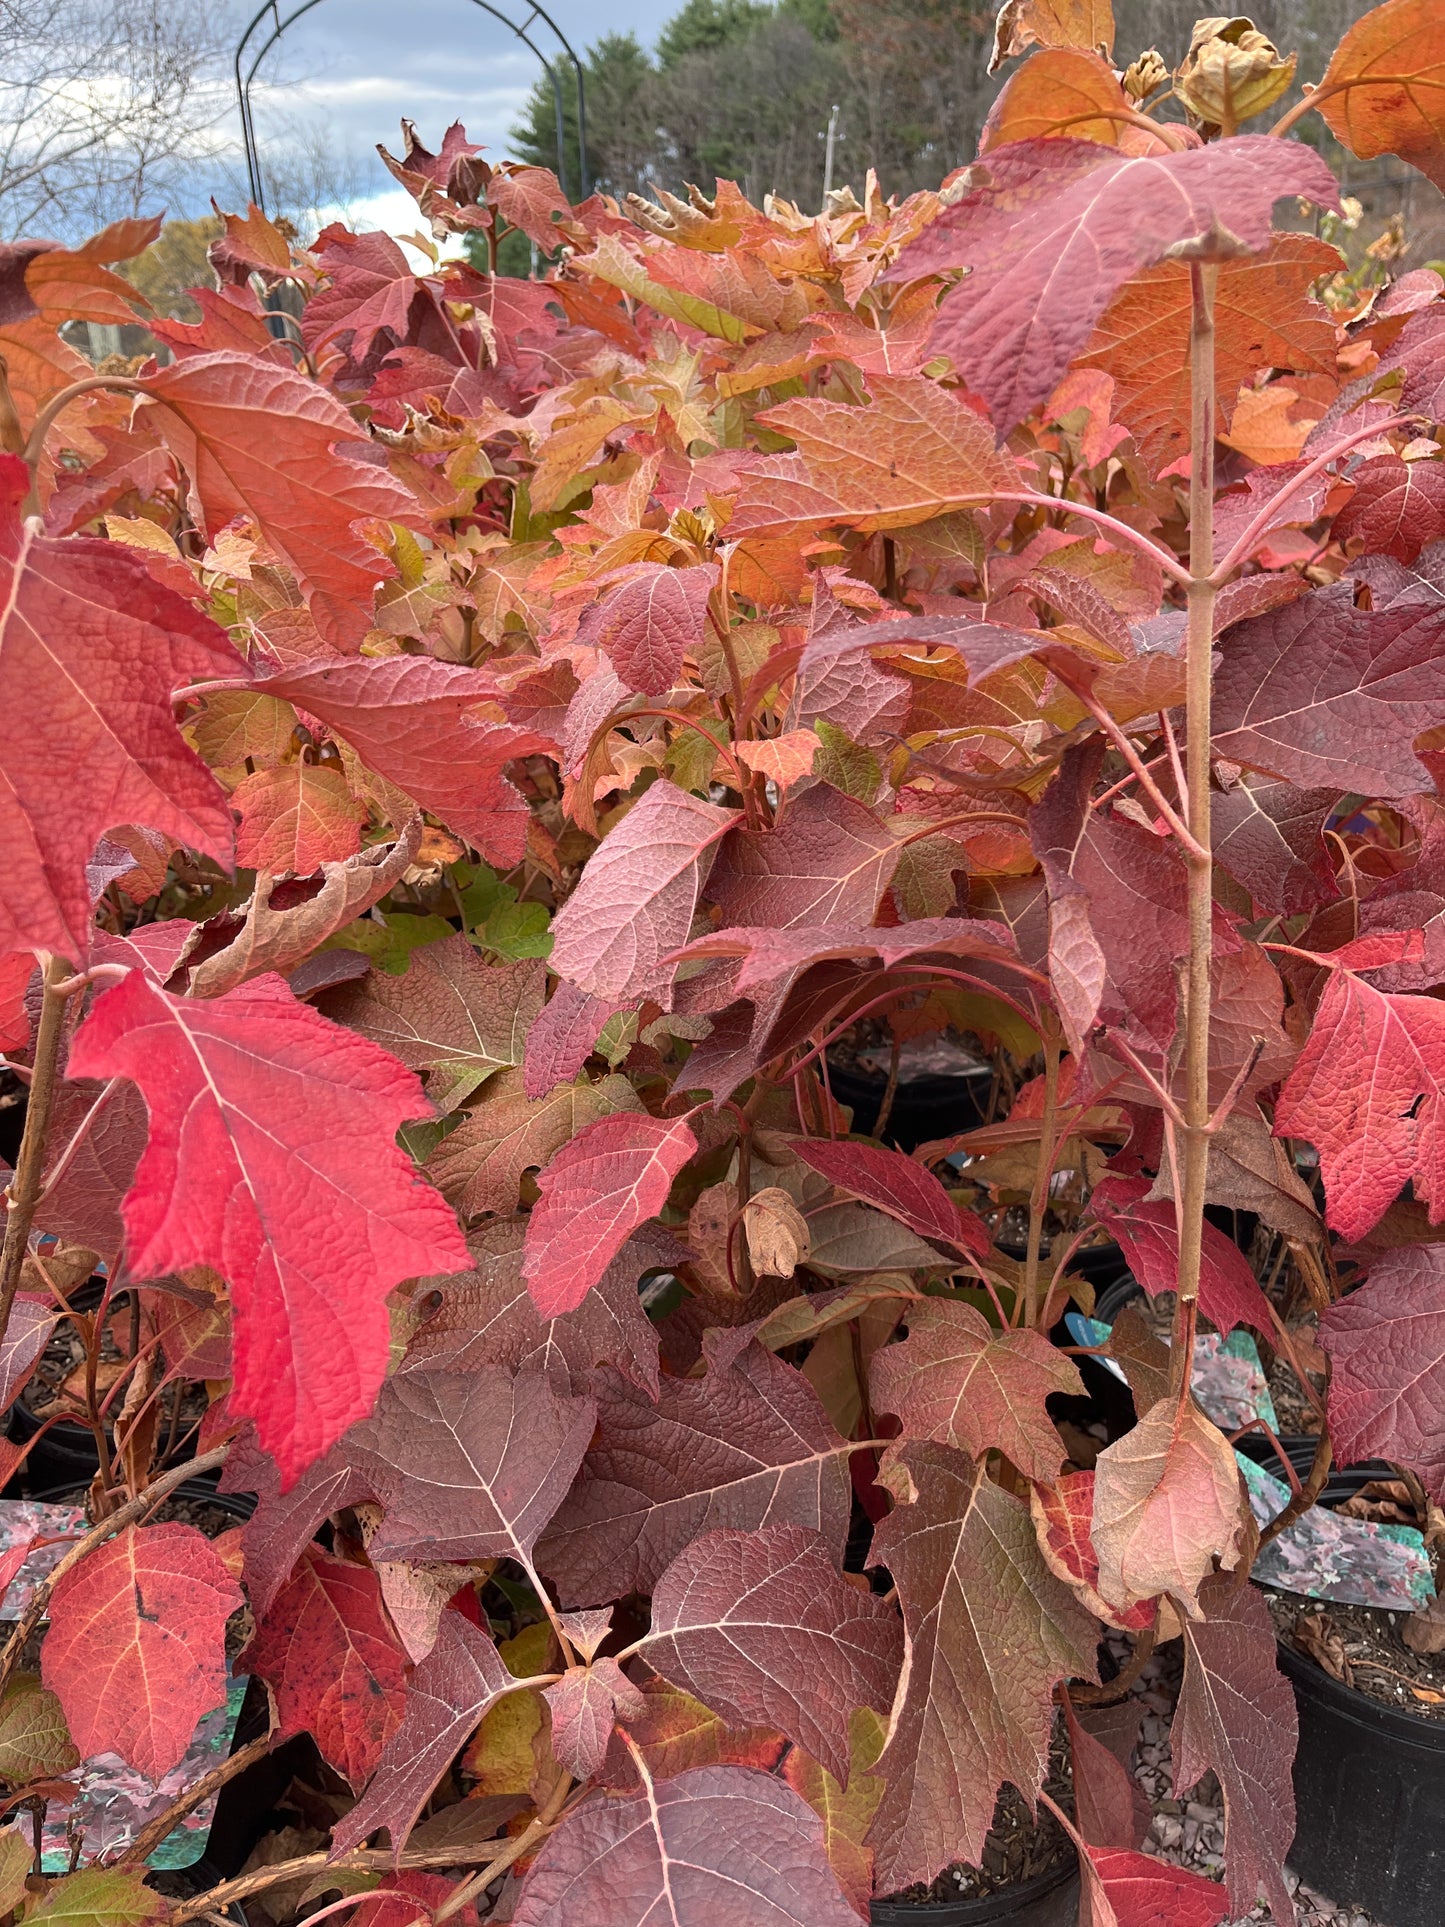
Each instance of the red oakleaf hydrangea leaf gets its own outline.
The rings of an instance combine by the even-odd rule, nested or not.
[[[1445,1247],[1429,1243],[1388,1253],[1375,1264],[1365,1285],[1324,1310],[1320,1318],[1320,1343],[1333,1365],[1328,1401],[1331,1434],[1338,1457],[1346,1463],[1380,1455],[1415,1469],[1435,1496],[1445,1502],[1445,1447],[1439,1416],[1445,1405]]]
[[[1098,1590],[1119,1609],[1168,1591],[1191,1613],[1199,1584],[1213,1571],[1216,1556],[1226,1568],[1239,1562],[1242,1521],[1240,1480],[1231,1447],[1190,1398],[1182,1401],[1169,1397],[1155,1403],[1134,1428],[1100,1454],[1096,1463],[1092,1538],[1099,1562]]]
[[[775,830],[753,832],[738,830],[724,845],[709,881],[708,894],[721,906],[723,925],[760,925],[784,928],[806,924],[869,925],[897,866],[902,847],[883,822],[861,803],[822,782],[788,801]]]
[[[663,779],[655,782],[608,834],[588,862],[577,888],[553,923],[552,970],[590,995],[622,1003],[657,993],[672,977],[663,960],[687,941],[715,845],[739,819],[738,813],[704,802]]]
[[[670,1565],[653,1590],[652,1630],[641,1647],[649,1665],[736,1725],[777,1727],[845,1784],[848,1776],[850,1716],[857,1706],[890,1709],[902,1653],[902,1629],[893,1607],[849,1585],[838,1575],[822,1537],[799,1526],[769,1524],[753,1532],[718,1531],[697,1539]]]
[[[1031,838],[1047,879],[1050,922],[1050,965],[1055,991],[1077,1039],[1082,1042],[1096,1021],[1121,1028],[1137,1044],[1154,1051],[1167,1048],[1174,1035],[1177,1012],[1177,968],[1188,949],[1187,880],[1184,863],[1169,842],[1114,810],[1091,808],[1091,795],[1102,751],[1099,745],[1066,751],[1058,776],[1030,814]],[[1240,947],[1226,916],[1217,909],[1214,920],[1215,954],[1226,954]]]
[[[1291,1775],[1298,1725],[1294,1693],[1276,1662],[1276,1636],[1265,1600],[1250,1586],[1219,1573],[1200,1588],[1201,1620],[1184,1619],[1185,1675],[1171,1732],[1175,1796],[1181,1796],[1212,1768],[1224,1797],[1226,1882],[1233,1913],[1246,1914],[1264,1891],[1275,1919],[1289,1921],[1293,1905],[1284,1878],[1284,1860],[1294,1839],[1296,1819]]]
[[[1342,542],[1359,537],[1367,553],[1390,556],[1404,563],[1413,562],[1424,548],[1445,530],[1445,466],[1435,460],[1407,462],[1393,454],[1368,459],[1351,477],[1356,492],[1334,520],[1333,535]]]
[[[551,1746],[557,1763],[579,1780],[586,1780],[601,1771],[616,1720],[643,1717],[648,1705],[641,1691],[628,1679],[614,1660],[605,1657],[584,1667],[570,1669],[561,1680],[543,1690],[551,1712]]]
[[[1091,142],[1067,138],[1031,139],[991,150],[976,171],[978,182],[903,252],[890,277],[903,280],[963,266],[971,272],[943,301],[932,350],[950,356],[965,386],[987,400],[1001,436],[1045,402],[1122,283],[1186,242],[1224,228],[1230,238],[1224,252],[1259,251],[1269,243],[1273,204],[1283,194],[1297,194],[1323,207],[1338,207],[1338,187],[1328,167],[1311,151],[1245,135],[1182,151],[1132,158]]]
[[[477,1266],[473,1273],[440,1286],[440,1303],[407,1347],[406,1370],[419,1366],[465,1372],[487,1364],[532,1365],[576,1392],[586,1392],[595,1365],[612,1364],[635,1384],[655,1395],[658,1384],[658,1330],[641,1305],[639,1287],[646,1273],[674,1269],[689,1257],[688,1250],[659,1226],[646,1227],[627,1242],[576,1311],[548,1321],[538,1313],[521,1272],[525,1223],[517,1220],[483,1225],[468,1241]]]
[[[565,981],[559,983],[552,997],[529,1026],[525,1040],[523,1089],[527,1100],[535,1101],[547,1096],[562,1083],[570,1083],[581,1071],[609,1018],[624,1006],[608,998],[594,996]]]
[[[579,633],[583,639],[604,648],[625,688],[656,696],[671,690],[688,649],[695,649],[705,634],[707,600],[721,573],[715,563],[678,570],[658,563],[646,563],[608,593],[584,616]]]
[[[53,1297],[23,1292],[15,1297],[6,1329],[0,1340],[0,1412],[7,1412],[28,1381],[43,1351],[60,1314]]]
[[[890,1448],[881,1475],[900,1502],[874,1532],[874,1557],[889,1568],[898,1586],[909,1644],[906,1690],[878,1768],[888,1783],[871,1832],[881,1892],[928,1880],[955,1860],[979,1861],[1001,1783],[1007,1779],[1031,1800],[1045,1773],[1054,1684],[1062,1677],[1094,1678],[1097,1623],[1042,1561],[1026,1507],[987,1478],[984,1465],[942,1444],[913,1443]]]
[[[295,998],[280,978],[266,975],[211,1001],[175,998],[136,972],[99,998],[71,1047],[70,1076],[128,1077],[138,1085],[150,1111],[149,1139],[123,1206],[130,1273],[144,1279],[207,1264],[228,1282],[235,1316],[233,1412],[250,1415],[288,1484],[372,1405],[385,1370],[389,1340],[386,1293],[404,1279],[470,1268],[465,1244],[451,1211],[394,1142],[399,1125],[428,1111],[416,1077],[369,1041],[330,1023]]]
[[[404,1716],[385,1748],[371,1782],[357,1804],[337,1822],[332,1835],[332,1851],[339,1854],[363,1843],[376,1828],[387,1828],[394,1853],[399,1854],[426,1800],[489,1708],[502,1696],[523,1687],[503,1663],[490,1637],[455,1611],[444,1611],[433,1650],[418,1664],[407,1689]]]
[[[224,1639],[227,1617],[243,1603],[241,1591],[206,1539],[194,1526],[167,1523],[149,1527],[127,1526],[61,1577],[50,1600],[50,1624],[42,1650],[43,1682],[59,1699],[72,1735],[84,1756],[113,1751],[154,1782],[171,1770],[186,1751],[198,1720],[223,1701],[227,1674]]]
[[[236,849],[237,862],[248,868],[309,877],[326,862],[343,862],[358,852],[366,811],[354,798],[341,771],[330,767],[294,762],[247,776],[232,794],[232,806],[241,812]]]
[[[1138,1604],[1123,1610],[1109,1603],[1098,1593],[1099,1561],[1091,1536],[1095,1477],[1093,1469],[1067,1472],[1052,1484],[1035,1482],[1030,1485],[1029,1500],[1040,1551],[1049,1569],[1074,1590],[1092,1612],[1109,1623],[1134,1632],[1154,1623],[1155,1609],[1152,1602]]]
[[[754,1343],[725,1365],[718,1361],[717,1333],[703,1340],[710,1368],[701,1379],[663,1378],[655,1404],[611,1370],[597,1373],[598,1427],[578,1480],[538,1548],[538,1564],[557,1581],[567,1605],[619,1598],[630,1591],[651,1592],[666,1567],[692,1540],[708,1530],[734,1527],[751,1531],[766,1523],[797,1524],[821,1531],[835,1559],[840,1559],[849,1511],[848,1443],[835,1431],[804,1375]]]
[[[1445,616],[1437,605],[1406,602],[1375,611],[1356,609],[1350,583],[1316,592],[1230,629],[1220,642],[1224,660],[1215,678],[1214,739],[1216,754],[1307,788],[1333,785],[1337,791],[1356,790],[1374,797],[1403,797],[1431,788],[1431,778],[1411,747],[1415,737],[1438,721],[1445,699]]]
[[[958,1207],[938,1179],[919,1162],[897,1151],[852,1142],[813,1139],[795,1141],[794,1148],[803,1161],[826,1177],[835,1187],[869,1203],[926,1238],[934,1239],[982,1260],[992,1247],[988,1230],[976,1213]]]
[[[29,488],[29,472],[17,457],[0,454],[0,701],[14,721],[0,752],[0,954],[44,948],[81,963],[87,954],[92,898],[85,867],[104,831],[133,821],[228,864],[232,847],[232,820],[216,780],[184,742],[172,718],[170,692],[189,678],[234,675],[242,665],[220,628],[179,595],[155,581],[141,560],[118,543],[88,538],[53,540],[22,526],[18,509]]]
[[[196,521],[212,536],[242,512],[252,517],[271,546],[295,569],[320,630],[338,649],[355,650],[370,626],[375,589],[396,570],[354,527],[362,519],[418,525],[421,511],[415,498],[381,466],[337,452],[336,444],[359,441],[357,425],[339,400],[305,373],[260,357],[222,351],[186,358],[146,377],[145,392],[156,401],[153,423],[186,469]]]
[[[1147,1202],[1148,1180],[1110,1177],[1096,1186],[1092,1199],[1097,1218],[1117,1240],[1131,1272],[1150,1297],[1177,1289],[1179,1257],[1176,1211],[1172,1198]],[[1225,1334],[1241,1323],[1267,1334],[1273,1330],[1268,1304],[1243,1253],[1226,1235],[1207,1222],[1204,1226],[1199,1291],[1199,1309]]]
[[[524,1264],[528,1284],[537,1308],[545,1317],[556,1317],[579,1306],[632,1233],[664,1208],[674,1178],[697,1149],[697,1141],[685,1120],[668,1121],[619,1112],[591,1123],[564,1145],[537,1177],[540,1199],[528,1219]]]
[[[741,958],[734,982],[740,994],[815,962],[845,958],[868,959],[876,957],[887,967],[925,952],[985,959],[1005,963],[1018,961],[1012,935],[1003,925],[980,918],[919,919],[892,929],[854,928],[835,924],[778,930],[747,925],[724,929],[693,941],[677,954],[676,961],[713,957]]]
[[[387,1615],[374,1569],[336,1558],[311,1545],[263,1619],[245,1653],[240,1668],[267,1680],[273,1691],[278,1716],[277,1741],[309,1730],[327,1762],[355,1788],[361,1787],[374,1771],[385,1743],[402,1718],[408,1662],[405,1650]]]
[[[571,1396],[540,1374],[490,1367],[470,1372],[403,1372],[391,1378],[374,1414],[355,1426],[342,1447],[366,1478],[388,1514],[368,1548],[376,1559],[459,1560],[507,1556],[529,1565],[534,1544],[571,1484],[592,1435],[595,1408],[592,1399]]]
[[[35,955],[29,951],[19,951],[0,959],[0,1051],[22,1051],[29,1046],[31,1035],[31,1019],[25,995],[37,968]]]
[[[474,845],[491,862],[513,866],[524,854],[528,813],[523,797],[502,773],[506,762],[552,747],[550,740],[509,724],[482,721],[470,713],[495,694],[491,680],[479,672],[426,657],[402,657],[318,663],[288,669],[256,686],[259,690],[295,703],[347,742],[365,764]]]
[[[670,1920],[701,1927],[856,1927],[857,1918],[838,1888],[824,1850],[822,1821],[785,1783],[747,1768],[722,1766],[687,1771],[625,1799],[594,1798],[583,1805],[545,1842],[527,1878],[513,1916],[514,1927],[580,1927],[583,1922],[619,1927],[649,1927]]]
[[[1334,972],[1320,1001],[1309,1038],[1279,1096],[1275,1114],[1276,1132],[1305,1138],[1319,1150],[1329,1225],[1353,1241],[1368,1233],[1409,1180],[1434,1222],[1445,1207],[1445,1005],[1429,997],[1381,993],[1344,970]]]
[[[1216,1927],[1231,1910],[1225,1888],[1200,1875],[1167,1864],[1142,1853],[1088,1845],[1084,1870],[1085,1889],[1080,1917],[1082,1927]]]
[[[907,1307],[908,1337],[900,1344],[887,1345],[875,1352],[868,1377],[874,1410],[898,1416],[904,1437],[933,1440],[958,1447],[976,1458],[990,1448],[999,1448],[1029,1479],[1047,1481],[1056,1476],[1066,1451],[1044,1403],[1051,1393],[1080,1395],[1083,1388],[1076,1367],[1037,1331],[994,1332],[974,1306],[947,1300],[929,1300]]]
[[[242,1537],[248,1591],[255,1609],[264,1613],[321,1519],[365,1498],[381,1503],[387,1516],[368,1546],[376,1560],[456,1560],[509,1557],[529,1565],[534,1543],[569,1488],[591,1437],[596,1407],[590,1399],[571,1396],[535,1370],[515,1373],[495,1365],[464,1371],[404,1370],[387,1379],[371,1413],[284,1492],[274,1463],[246,1435],[234,1445],[226,1470],[227,1490],[256,1490],[260,1502]]]
[[[1138,1735],[1143,1709],[1139,1704],[1095,1709],[1092,1719],[1117,1721],[1118,1751],[1081,1721],[1066,1689],[1061,1694],[1069,1740],[1072,1779],[1075,1795],[1075,1815],[1080,1833],[1090,1845],[1133,1851],[1140,1847],[1149,1830],[1152,1817],[1149,1802],[1127,1763]]]

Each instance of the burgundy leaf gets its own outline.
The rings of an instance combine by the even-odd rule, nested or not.
[[[561,1148],[537,1178],[540,1199],[528,1219],[524,1264],[528,1284],[539,1311],[550,1318],[575,1309],[595,1286],[630,1235],[663,1209],[674,1178],[699,1147],[688,1123],[621,1113],[592,1122]]]
[[[700,1379],[663,1379],[655,1406],[612,1372],[599,1373],[597,1431],[577,1482],[537,1551],[541,1569],[556,1580],[567,1604],[590,1604],[652,1589],[670,1562],[702,1532],[729,1527],[752,1530],[766,1523],[796,1524],[821,1531],[833,1556],[840,1557],[849,1509],[848,1446],[831,1425],[803,1374],[754,1343],[723,1368],[714,1360]],[[704,1347],[710,1358],[717,1342],[710,1335]]]
[[[642,1647],[647,1660],[658,1672],[717,1711],[732,1725],[777,1727],[847,1784],[850,1716],[858,1705],[888,1712],[903,1651],[901,1627],[894,1609],[841,1579],[819,1534],[797,1526],[770,1524],[751,1532],[720,1530],[695,1540],[666,1570],[654,1587],[651,1631]]]
[[[52,1296],[20,1291],[13,1301],[9,1320],[0,1343],[0,1412],[8,1411],[27,1383],[43,1352],[60,1314]]]
[[[1088,339],[1113,295],[1129,277],[1195,240],[1228,252],[1261,250],[1269,243],[1271,210],[1280,195],[1297,194],[1329,209],[1338,206],[1338,189],[1329,168],[1312,152],[1249,135],[1147,157],[1127,157],[1111,147],[1069,138],[1029,140],[991,149],[976,171],[976,182],[904,251],[890,274],[900,280],[963,266],[971,271],[942,304],[931,344],[935,353],[949,355],[966,387],[987,399],[1001,436],[1043,404]]]
[[[1287,783],[1252,776],[1211,797],[1214,858],[1248,891],[1263,912],[1286,917],[1315,909],[1339,895],[1323,834],[1326,821],[1340,796],[1336,789],[1302,789]]]
[[[539,1374],[489,1367],[468,1373],[413,1371],[389,1379],[375,1414],[354,1426],[343,1444],[386,1509],[386,1519],[368,1548],[375,1559],[452,1560],[510,1557],[529,1564],[534,1544],[570,1486],[593,1432],[593,1400],[564,1393]]]
[[[1436,460],[1406,461],[1391,453],[1366,460],[1351,476],[1356,492],[1334,520],[1333,537],[1342,542],[1358,539],[1369,553],[1391,557],[1403,563],[1412,563],[1426,546],[1440,536],[1445,523],[1445,466]]]
[[[709,881],[708,894],[720,907],[723,925],[766,926],[783,929],[816,924],[869,925],[898,863],[902,845],[869,808],[820,781],[788,799],[777,828],[769,831],[737,831],[722,848]]]
[[[386,1827],[394,1854],[399,1854],[427,1799],[481,1719],[496,1701],[523,1686],[506,1668],[489,1636],[455,1612],[443,1612],[435,1646],[417,1667],[408,1686],[403,1717],[384,1750],[375,1773],[361,1799],[332,1828],[332,1853],[340,1854],[362,1844],[377,1828]]]
[[[789,972],[832,958],[879,959],[886,968],[925,952],[1009,962],[1017,955],[1010,931],[1000,924],[980,918],[946,918],[918,919],[891,929],[857,928],[828,925],[781,929],[744,925],[721,930],[693,941],[677,954],[676,961],[715,957],[743,959],[734,981],[739,995],[774,982]]]
[[[542,1692],[551,1710],[551,1746],[557,1763],[579,1780],[587,1780],[601,1771],[616,1720],[642,1717],[648,1708],[644,1696],[611,1658],[602,1658],[580,1668],[575,1667]]]
[[[1226,1880],[1233,1913],[1248,1913],[1263,1892],[1275,1919],[1288,1922],[1294,1911],[1284,1876],[1284,1861],[1296,1834],[1292,1773],[1298,1726],[1294,1693],[1276,1663],[1276,1635],[1264,1597],[1249,1585],[1221,1573],[1206,1581],[1199,1593],[1202,1619],[1184,1618],[1184,1676],[1171,1736],[1176,1798],[1189,1790],[1210,1768],[1216,1773],[1224,1798]]]
[[[561,1084],[571,1083],[584,1066],[609,1018],[625,1005],[581,991],[574,983],[559,982],[553,995],[532,1022],[526,1034],[524,1056],[524,1094],[531,1101],[546,1097]]]
[[[927,1168],[903,1153],[867,1144],[819,1139],[794,1139],[796,1155],[836,1187],[875,1206],[921,1235],[983,1260],[989,1253],[992,1244],[987,1228],[975,1213],[961,1209]]]
[[[1081,1718],[1066,1690],[1062,1698],[1068,1734],[1077,1826],[1086,1841],[1093,1846],[1137,1852],[1148,1833],[1152,1817],[1148,1800],[1129,1768],[1128,1757],[1138,1736],[1143,1709],[1137,1702],[1092,1710],[1092,1718]],[[1102,1719],[1121,1716],[1122,1745],[1117,1751],[1093,1730]]]
[[[738,819],[738,814],[695,798],[664,779],[654,783],[605,838],[586,866],[581,882],[553,923],[552,970],[593,996],[629,1003],[661,990],[672,974],[663,961],[688,938],[714,847]]]
[[[543,1005],[546,969],[538,959],[511,964],[485,963],[467,937],[459,933],[414,951],[402,976],[374,969],[363,982],[340,989],[325,1000],[326,1015],[376,1042],[411,1069],[426,1074],[428,1096],[446,1114],[466,1099],[493,1071],[522,1063],[527,1031]]]
[[[1429,787],[1429,776],[1411,748],[1414,738],[1437,721],[1445,698],[1445,613],[1438,607],[1406,601],[1377,612],[1355,608],[1349,584],[1319,590],[1271,613],[1234,626],[1221,640],[1223,663],[1215,678],[1214,739],[1216,754],[1307,788],[1331,786],[1387,798],[1404,797]]]
[[[800,1797],[778,1779],[746,1768],[721,1766],[690,1770],[625,1799],[594,1798],[583,1805],[543,1845],[524,1885],[513,1918],[514,1927],[654,1927],[671,1920],[692,1927],[856,1927],[857,1918],[840,1892],[824,1850],[822,1822]]]
[[[524,1279],[522,1263],[525,1222],[514,1221],[486,1225],[468,1240],[476,1270],[466,1276],[435,1281],[439,1301],[409,1344],[404,1367],[467,1372],[486,1365],[529,1366],[554,1376],[563,1389],[586,1392],[595,1365],[611,1364],[638,1387],[655,1397],[658,1387],[658,1330],[641,1306],[640,1286],[645,1273],[673,1269],[687,1260],[689,1251],[660,1226],[644,1227],[624,1245],[578,1308],[549,1320],[538,1312]]]
[[[1327,1407],[1337,1458],[1347,1463],[1380,1455],[1415,1469],[1438,1500],[1445,1502],[1445,1444],[1438,1419],[1445,1399],[1445,1246],[1425,1244],[1389,1252],[1374,1265],[1367,1283],[1324,1310],[1320,1318],[1320,1343],[1333,1364]]]
[[[705,636],[708,598],[721,573],[715,562],[680,570],[657,563],[637,564],[637,571],[608,592],[583,618],[580,636],[605,650],[625,688],[658,697],[671,689],[689,649],[694,651]]]
[[[1006,1779],[1031,1799],[1045,1774],[1054,1684],[1063,1677],[1094,1678],[1097,1623],[1043,1563],[1027,1508],[987,1478],[985,1466],[942,1444],[914,1443],[889,1448],[882,1475],[900,1502],[875,1531],[873,1553],[897,1583],[908,1641],[905,1689],[878,1769],[888,1783],[870,1835],[877,1857],[879,1890],[886,1892],[932,1878],[949,1863],[980,1859],[999,1787]]]

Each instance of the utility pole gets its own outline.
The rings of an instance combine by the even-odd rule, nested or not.
[[[825,203],[832,190],[834,161],[839,111],[839,104],[833,104],[831,110],[825,137],[825,163],[823,193]]]

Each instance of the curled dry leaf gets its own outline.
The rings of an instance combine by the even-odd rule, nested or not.
[[[810,1254],[810,1235],[807,1222],[787,1192],[774,1185],[753,1193],[742,1209],[742,1221],[750,1260],[756,1274],[789,1278]]]

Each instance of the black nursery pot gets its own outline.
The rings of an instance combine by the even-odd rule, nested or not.
[[[871,1902],[871,1927],[1074,1927],[1077,1917],[1079,1882],[1077,1867],[1069,1861],[1010,1889],[987,1896],[920,1904],[885,1898]]]
[[[884,1132],[885,1142],[910,1153],[920,1144],[966,1132],[982,1125],[993,1076],[988,1067],[946,1075],[933,1073],[900,1079]],[[860,1135],[872,1135],[887,1087],[887,1077],[836,1065],[829,1060],[828,1079],[833,1098],[853,1110],[853,1131]]]
[[[1281,1642],[1277,1657],[1294,1690],[1299,1717],[1299,1740],[1293,1773],[1299,1823],[1289,1862],[1308,1885],[1397,1927],[1440,1927],[1445,1891],[1445,1725],[1375,1701],[1336,1680]]]
[[[87,1424],[63,1418],[49,1428],[30,1451],[18,1476],[24,1479],[32,1495],[68,1486],[85,1486],[100,1468],[95,1436]],[[21,1445],[39,1433],[44,1422],[21,1394],[16,1398],[7,1417],[8,1438]],[[71,1304],[81,1312],[95,1311],[104,1294],[104,1284],[96,1280],[71,1293]],[[196,1447],[194,1435],[179,1445],[174,1463],[195,1456]],[[106,1425],[106,1439],[113,1446],[112,1428]]]

